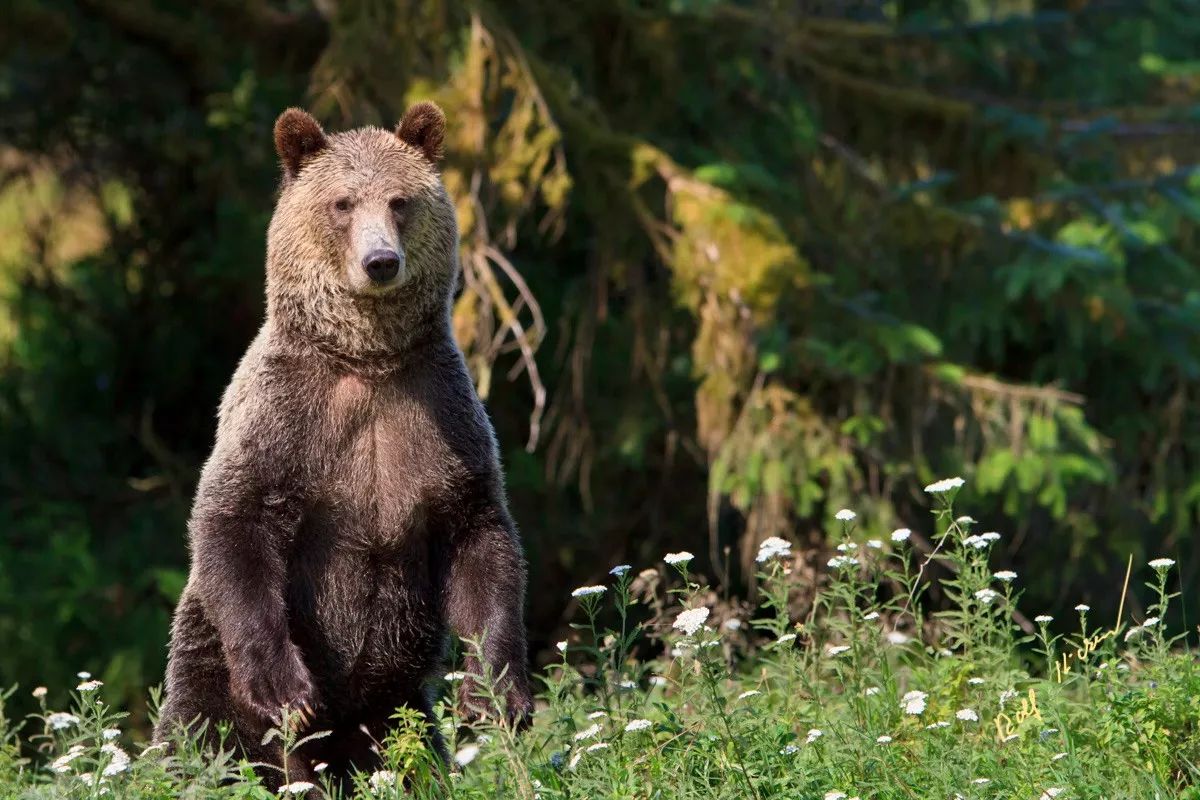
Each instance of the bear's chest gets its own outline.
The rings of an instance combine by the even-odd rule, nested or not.
[[[346,544],[358,543],[366,546],[397,545],[409,538],[427,534],[431,515],[451,491],[459,466],[430,404],[419,395],[391,385],[373,386],[353,378],[343,378],[334,388],[325,429],[331,431],[330,441],[319,444],[320,454],[316,466],[313,497],[321,516],[338,528],[339,538]]]
[[[447,537],[442,510],[454,492],[455,457],[430,405],[412,393],[348,380],[335,386],[330,401],[323,405],[322,435],[305,444],[309,451],[309,505],[289,553],[288,606],[294,637],[304,650],[322,659],[318,672],[327,679],[321,690],[329,696],[350,691],[352,674],[363,688],[378,675],[406,672],[424,675],[425,661],[438,652],[442,622],[434,600],[438,595],[440,542]],[[397,652],[393,642],[410,643]]]

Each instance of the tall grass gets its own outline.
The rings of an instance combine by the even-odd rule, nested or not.
[[[1021,578],[1010,572],[992,572],[987,558],[998,535],[975,531],[972,519],[956,515],[952,503],[960,481],[953,479],[928,486],[935,505],[931,553],[917,554],[906,531],[861,531],[852,512],[840,511],[838,553],[828,561],[829,579],[802,620],[792,617],[804,574],[785,540],[769,539],[759,551],[758,609],[734,617],[689,570],[689,553],[668,554],[665,566],[644,571],[615,567],[609,584],[577,589],[580,620],[570,641],[560,643],[561,660],[542,671],[543,689],[533,728],[521,734],[486,720],[464,728],[448,699],[436,705],[434,722],[453,745],[454,763],[444,767],[423,743],[424,720],[411,710],[398,713],[394,732],[381,745],[385,768],[355,777],[352,790],[294,784],[281,792],[380,798],[800,798],[1199,798],[1196,767],[1200,753],[1200,671],[1192,654],[1164,629],[1173,563],[1161,558],[1142,568],[1151,604],[1145,620],[1096,621],[1082,604],[1063,626],[1036,612],[1030,634],[1014,622]],[[43,709],[24,722],[0,718],[0,795],[28,797],[270,797],[247,766],[183,738],[172,754],[133,743],[121,727],[122,715],[101,702],[103,688],[83,676],[69,713]],[[935,586],[945,600],[927,617],[925,594]],[[297,744],[296,734],[280,730],[289,748]],[[449,673],[447,688],[462,676]]]

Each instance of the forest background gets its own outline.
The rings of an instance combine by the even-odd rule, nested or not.
[[[15,0],[0,23],[0,656],[0,684],[66,686],[86,668],[142,715],[147,687],[161,680],[170,614],[187,574],[185,523],[199,468],[211,445],[219,395],[262,318],[265,231],[279,177],[269,130],[282,108],[303,104],[331,128],[395,124],[409,102],[432,98],[449,113],[445,180],[459,207],[464,284],[454,310],[454,329],[495,422],[530,566],[531,658],[544,663],[575,609],[560,598],[621,562],[647,566],[669,549],[690,548],[724,604],[744,601],[758,544],[774,534],[793,541],[820,583],[835,511],[850,506],[873,531],[911,525],[921,546],[927,481],[953,474],[967,479],[960,505],[1003,536],[996,562],[1029,575],[1022,607],[1054,613],[1084,601],[1111,617],[1128,557],[1177,559],[1182,621],[1198,619],[1194,538],[1200,506],[1200,4],[1186,0],[868,0],[837,2],[343,0],[291,1]]]

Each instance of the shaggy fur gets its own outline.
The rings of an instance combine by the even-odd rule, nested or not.
[[[372,127],[327,136],[310,116],[292,108],[280,117],[275,133],[285,181],[267,237],[267,320],[241,362],[221,404],[216,445],[203,471],[190,522],[191,573],[174,619],[159,739],[180,725],[232,723],[233,741],[250,760],[280,765],[279,743],[260,744],[284,706],[304,713],[308,730],[334,732],[303,747],[289,766],[289,780],[312,779],[311,765],[324,761],[334,776],[378,764],[372,744],[384,740],[390,714],[400,704],[430,710],[424,682],[442,663],[448,629],[485,640],[484,656],[494,674],[504,673],[508,715],[514,723],[526,720],[531,708],[523,626],[524,564],[515,527],[507,510],[494,433],[449,330],[451,292],[458,274],[455,212],[434,166],[445,124],[439,108],[422,103],[409,112],[395,134]],[[383,289],[363,282],[362,251],[380,240],[394,245],[403,263],[397,284]],[[461,699],[478,712],[467,680]],[[280,776],[267,769],[263,777],[273,784]]]

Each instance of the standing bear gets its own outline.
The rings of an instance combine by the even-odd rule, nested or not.
[[[482,663],[470,658],[467,673],[495,675],[510,723],[524,723],[532,710],[523,622],[524,562],[515,526],[508,512],[493,430],[451,334],[450,308],[458,276],[458,233],[453,206],[438,174],[446,118],[436,105],[422,102],[409,109],[395,132],[370,127],[328,135],[308,113],[292,108],[278,117],[273,134],[283,169],[282,190],[267,234],[267,319],[241,361],[222,400],[214,449],[202,473],[189,525],[191,572],[173,621],[165,697],[155,737],[206,723],[210,743],[222,721],[232,728],[227,744],[252,761],[283,767],[280,742],[261,743],[286,706],[308,731],[332,732],[303,746],[287,763],[288,780],[313,780],[312,765],[324,761],[333,777],[380,765],[374,747],[387,733],[389,718],[400,705],[431,711],[425,682],[445,658],[448,631],[483,640]],[[459,701],[479,714],[475,683],[466,680]],[[277,785],[283,772],[266,768],[263,779]]]

